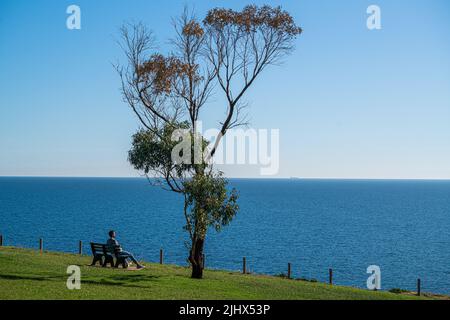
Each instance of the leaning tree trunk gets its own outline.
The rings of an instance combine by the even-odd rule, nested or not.
[[[204,266],[203,261],[203,255],[204,239],[198,238],[197,238],[193,240],[193,242],[189,260],[191,262],[192,268],[192,272],[191,277],[197,279],[202,279],[203,275],[203,270]]]

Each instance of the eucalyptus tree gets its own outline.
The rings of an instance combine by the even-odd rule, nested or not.
[[[222,139],[230,129],[247,124],[243,111],[245,107],[244,98],[247,91],[268,66],[278,64],[294,49],[294,41],[302,31],[295,23],[291,15],[279,7],[248,5],[241,11],[219,8],[211,9],[201,21],[186,11],[174,23],[174,38],[170,41],[172,52],[165,55],[157,51],[153,33],[142,23],[123,26],[121,30],[121,46],[126,56],[127,63],[117,67],[121,80],[123,97],[139,120],[141,128],[134,136],[129,158],[130,163],[148,177],[150,182],[180,195],[184,200],[185,229],[189,234],[189,261],[192,267],[192,278],[203,278],[203,252],[206,235],[210,227],[219,230],[230,223],[240,208],[237,203],[238,195],[236,189],[228,190],[228,182],[220,171],[215,169],[212,160]],[[223,119],[218,125],[220,130],[213,144],[200,135],[196,127],[202,110],[209,106],[211,93],[222,92],[224,98]],[[190,142],[188,148],[176,149],[181,140]]]

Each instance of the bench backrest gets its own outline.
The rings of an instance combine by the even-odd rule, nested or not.
[[[94,243],[90,242],[92,253],[93,255],[100,254],[107,255],[105,254],[110,254],[112,253],[108,252],[106,244]],[[121,248],[119,245],[115,245],[114,248],[114,252],[116,256],[121,250]]]
[[[106,245],[104,244],[97,243],[93,243],[91,242],[90,244],[93,255],[98,254],[105,254],[106,250]]]

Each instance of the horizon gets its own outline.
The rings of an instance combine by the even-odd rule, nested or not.
[[[237,177],[227,176],[228,179],[233,180],[291,180],[295,181],[302,180],[309,180],[340,181],[450,181],[450,179],[442,178],[443,179],[435,178],[405,178],[401,179],[397,178],[343,178],[323,177],[325,178],[317,177],[306,178],[298,177],[272,177],[268,176],[264,177],[261,176],[257,177]],[[65,179],[141,179],[145,180],[152,179],[157,179],[157,177],[133,176],[37,176],[10,176],[4,175],[0,177],[1,178],[31,178],[60,179],[58,178]]]
[[[444,31],[450,29],[450,3],[444,0],[424,1],[395,1],[380,0],[375,2],[381,9],[381,30],[370,30],[366,27],[368,0],[343,2],[305,1],[275,1],[291,14],[304,31],[295,44],[296,49],[280,66],[268,68],[254,84],[246,99],[250,104],[248,111],[252,129],[279,129],[279,169],[275,176],[261,176],[259,165],[217,165],[229,179],[284,179],[383,180],[450,180],[450,35]],[[127,161],[127,153],[131,146],[131,137],[140,126],[135,116],[123,101],[119,91],[120,80],[111,64],[123,60],[123,54],[116,42],[119,27],[126,21],[143,21],[157,36],[160,51],[164,53],[171,49],[166,40],[173,35],[170,19],[181,14],[184,4],[180,2],[153,3],[143,0],[134,0],[132,5],[116,0],[61,2],[46,0],[33,2],[19,0],[0,3],[0,10],[5,14],[0,21],[0,59],[2,66],[0,81],[2,92],[0,115],[0,177],[43,177],[130,178],[140,176]],[[206,107],[203,116],[205,128],[216,128],[224,110],[223,98],[219,91]],[[251,1],[240,4],[218,1],[211,3],[201,0],[185,2],[201,19],[209,9],[216,7],[239,9],[250,3],[261,5],[264,1]],[[81,8],[81,30],[67,30],[67,6],[75,4]]]

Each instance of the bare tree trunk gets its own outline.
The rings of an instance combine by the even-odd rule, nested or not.
[[[203,255],[204,239],[198,238],[193,239],[193,243],[189,260],[191,263],[192,267],[192,271],[191,278],[198,279],[202,279],[203,275]]]

